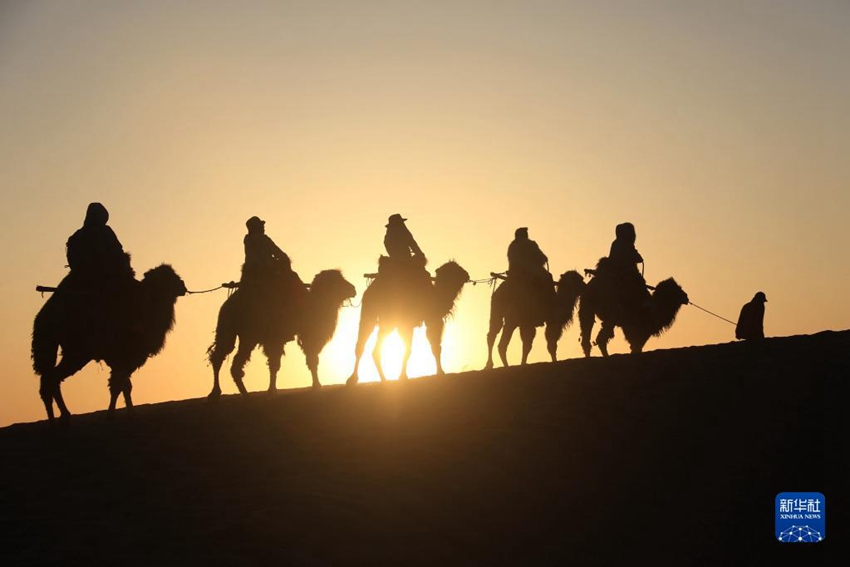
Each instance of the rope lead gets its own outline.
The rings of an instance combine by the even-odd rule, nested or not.
[[[736,326],[737,324],[728,319],[727,319],[708,310],[692,302],[689,302],[689,305],[691,305],[713,316],[726,322]]]

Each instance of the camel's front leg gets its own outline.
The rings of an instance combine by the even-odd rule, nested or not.
[[[521,365],[526,365],[527,363],[528,357],[532,348],[533,342],[536,335],[536,328],[533,324],[528,326],[520,327],[520,333],[522,344],[522,354]]]
[[[132,410],[133,406],[132,397],[131,399],[132,386],[131,379],[128,377],[125,385],[122,391],[125,403],[125,407],[129,410]]]
[[[382,383],[386,382],[386,377],[382,365],[382,351],[384,343],[386,339],[393,330],[385,327],[378,326],[376,341],[372,353],[372,357],[379,376]]]
[[[116,408],[118,396],[126,391],[125,396],[125,401],[129,398],[130,382],[130,376],[131,372],[124,368],[112,368],[109,380],[110,401],[108,409],[109,418],[113,416]]]
[[[281,367],[281,357],[282,359],[284,349],[282,344],[276,345],[264,345],[263,349],[268,361],[270,376],[270,381],[268,391],[270,393],[275,393],[277,390],[277,375]]]
[[[412,342],[414,331],[412,327],[410,328],[399,328],[398,331],[400,337],[403,343],[403,353],[401,369],[399,380],[408,380],[408,375],[407,368],[412,349]]]
[[[444,324],[442,320],[437,323],[426,326],[426,336],[431,347],[431,350],[436,362],[437,375],[444,375],[441,358],[442,350],[441,342],[444,328]],[[491,343],[489,352],[490,356],[488,368],[492,368],[492,343]],[[488,335],[488,342],[489,340],[489,333]]]
[[[318,375],[319,353],[315,351],[316,349],[309,344],[304,344],[304,350],[306,362],[311,374],[312,380],[312,388],[321,388],[321,384]]]
[[[498,347],[500,358],[504,367],[508,367],[507,353],[508,347],[514,332],[517,327],[514,323],[506,324],[502,330],[502,335]]]

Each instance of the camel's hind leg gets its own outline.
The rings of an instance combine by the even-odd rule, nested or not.
[[[597,344],[604,358],[609,355],[607,348],[607,344],[614,336],[614,325],[608,323],[604,321],[602,321],[601,327],[596,339]]]
[[[220,377],[220,371],[227,356],[234,350],[236,341],[236,334],[231,334],[217,333],[215,341],[208,351],[208,358],[213,369],[214,377],[214,381],[212,389],[208,396],[209,399],[217,399],[221,396]]]
[[[379,376],[382,383],[386,382],[386,377],[383,370],[381,362],[383,345],[386,339],[393,330],[385,327],[378,326],[376,341],[372,353],[372,357]]]
[[[502,335],[498,347],[500,358],[504,367],[508,367],[509,365],[507,358],[507,352],[509,344],[518,325],[511,323],[506,323],[502,330]]]
[[[485,369],[491,369],[494,367],[493,354],[493,349],[495,344],[496,338],[503,327],[503,321],[500,317],[496,318],[491,316],[487,337],[488,351],[488,358]]]
[[[522,354],[521,365],[526,365],[528,357],[532,348],[533,342],[536,335],[536,327],[532,325],[527,325],[529,326],[520,327],[520,334],[522,342]]]
[[[593,327],[595,323],[595,314],[591,308],[585,306],[585,301],[582,302],[579,312],[580,333],[581,337],[581,344],[585,357],[590,357],[592,346],[591,337]]]
[[[277,375],[281,367],[281,359],[284,352],[283,344],[276,345],[264,345],[263,350],[268,360],[268,363],[270,375],[270,381],[268,391],[269,393],[273,393],[277,391]]]
[[[69,419],[71,414],[66,405],[62,396],[61,389],[61,382],[66,378],[74,374],[83,368],[90,360],[77,358],[70,355],[66,357],[63,353],[63,357],[57,366],[49,372],[41,376],[40,385],[40,395],[45,406],[48,419],[51,423],[54,419],[53,402],[55,401],[60,413],[60,417],[64,420]]]
[[[231,375],[235,383],[240,394],[245,395],[249,394],[243,383],[244,373],[244,367],[250,359],[251,354],[257,343],[254,341],[248,341],[245,337],[241,337],[239,341],[239,346],[231,364]]]

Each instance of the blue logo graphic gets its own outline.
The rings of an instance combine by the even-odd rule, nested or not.
[[[777,495],[775,501],[775,536],[782,543],[814,543],[822,541],[826,536],[825,527],[826,501],[824,495],[818,492],[784,492]]]

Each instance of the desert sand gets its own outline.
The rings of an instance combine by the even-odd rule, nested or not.
[[[376,565],[498,564],[649,565],[807,565],[834,562],[845,541],[839,516],[847,506],[847,414],[850,331],[794,337],[566,361],[377,384],[225,397],[215,403],[200,399],[141,406],[108,420],[104,412],[74,416],[70,425],[20,424],[0,430],[2,457],[0,491],[0,564],[285,565],[371,564]],[[817,544],[781,544],[774,539],[774,497],[781,491],[820,491],[827,497],[826,540]]]

